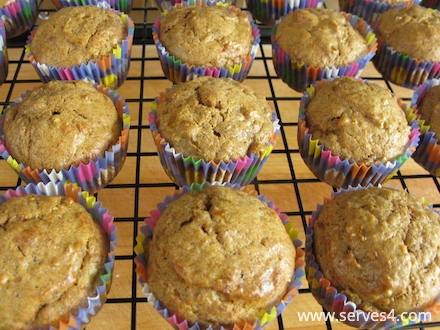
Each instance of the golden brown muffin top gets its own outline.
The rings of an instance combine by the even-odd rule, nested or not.
[[[427,61],[440,61],[440,35],[438,32],[440,29],[440,13],[436,10],[416,5],[408,7],[393,8],[379,15],[378,14],[377,28],[383,40],[395,50],[420,60]]]
[[[277,213],[257,198],[237,189],[221,186],[211,186],[199,191],[186,193],[168,205],[158,220],[149,247],[145,249],[148,262],[148,283],[154,295],[170,310],[192,322],[196,321],[204,325],[210,324],[215,327],[220,324],[229,325],[233,323],[241,324],[259,318],[285,294],[294,273],[295,248]]]
[[[292,61],[298,62],[317,67],[346,65],[355,62],[364,56],[368,52],[368,48],[366,40],[357,30],[353,28],[349,21],[342,13],[332,9],[322,8],[306,8],[293,11],[282,18],[275,32],[274,39],[285,52],[291,57]]]
[[[420,106],[418,107],[421,118],[425,120],[425,125],[430,125],[430,130],[434,132],[438,135],[440,134],[440,85],[437,85],[430,88],[426,93],[422,101]]]
[[[272,121],[272,110],[265,99],[254,92],[250,87],[229,78],[200,77],[196,79],[182,83],[176,85],[158,98],[157,113],[157,126],[160,133],[177,152],[181,152],[185,156],[191,156],[197,159],[212,160],[216,162],[234,160],[249,154],[262,152],[266,147],[274,133],[274,127]]]
[[[38,26],[36,31],[30,44],[30,50],[37,61],[43,64],[59,67],[65,67],[79,65],[91,61],[95,61],[104,56],[110,55],[115,47],[120,44],[127,36],[127,28],[117,13],[111,10],[103,9],[93,5],[89,6],[79,6],[65,7],[51,14],[49,18],[45,20]]]
[[[396,315],[405,312],[422,309],[432,304],[440,292],[440,215],[431,209],[422,199],[401,190],[372,187],[365,190],[359,190],[340,194],[323,206],[314,225],[314,244],[316,257],[322,271],[335,287],[366,311],[395,311]]]
[[[250,53],[253,42],[252,27],[247,14],[234,7],[234,9],[216,6],[186,6],[174,8],[163,17],[160,22],[160,40],[170,54],[186,63],[199,66],[210,67],[231,67],[234,65],[242,63]]]
[[[59,170],[91,160],[96,160],[99,156],[103,156],[105,151],[116,142],[121,133],[122,121],[111,99],[106,95],[100,92],[92,85],[83,81],[51,81],[34,89],[19,102],[12,104],[5,113],[4,132],[5,144],[10,154],[19,162],[34,169],[54,169]]]
[[[409,140],[411,129],[405,117],[405,113],[399,105],[397,98],[386,88],[374,83],[350,77],[342,77],[330,81],[326,81],[311,100],[305,111],[307,124],[313,139],[318,139],[320,143],[324,145],[326,150],[331,150],[333,154],[357,163],[369,165],[392,160],[403,153]]]
[[[0,240],[2,244],[0,279],[0,328],[10,330],[35,328],[50,325],[58,326],[60,319],[67,321],[69,312],[79,306],[87,307],[87,296],[96,296],[95,288],[100,279],[108,253],[108,241],[100,226],[96,223],[84,207],[67,197],[59,196],[52,197],[33,195],[10,198],[0,206]]]

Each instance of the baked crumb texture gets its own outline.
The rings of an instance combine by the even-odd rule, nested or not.
[[[281,220],[279,214],[262,200],[237,189],[223,186],[206,186],[200,191],[190,191],[167,201],[160,213],[147,222],[145,229],[152,229],[152,238],[148,234],[139,240],[143,245],[138,247],[137,271],[145,281],[151,291],[150,298],[158,299],[161,306],[177,316],[178,321],[184,319],[191,324],[196,322],[203,326],[211,325],[215,330],[222,326],[226,329],[232,328],[234,324],[241,329],[245,324],[264,323],[276,317],[290,300],[286,298],[299,284],[298,279],[302,276],[298,261],[302,256],[302,251],[298,252]],[[140,270],[145,268],[145,276],[143,278]]]
[[[59,327],[63,323],[67,323],[78,317],[77,313],[82,315],[76,322],[83,322],[84,315],[97,312],[104,301],[111,277],[113,262],[109,255],[114,243],[112,220],[107,213],[103,211],[94,221],[95,214],[84,206],[70,197],[62,196],[47,196],[31,193],[23,195],[24,189],[17,188],[16,192],[12,192],[6,199],[2,196],[0,207],[0,239],[2,243],[0,278],[0,329],[6,330],[40,328],[51,326]],[[51,185],[50,190],[63,189],[63,184],[57,186]],[[36,186],[29,186],[25,189],[38,191]],[[90,200],[90,205],[95,204]]]
[[[244,185],[252,181],[261,169],[271,152],[279,134],[278,118],[266,100],[249,87],[230,78],[199,77],[184,83],[177,84],[163,92],[152,105],[150,116],[150,127],[159,152],[162,165],[172,180],[181,186],[206,182],[227,182]]]
[[[390,188],[370,187],[366,189],[352,190],[337,194],[318,208],[311,217],[306,240],[306,264],[308,279],[315,297],[329,310],[336,311],[345,308],[349,311],[355,308],[366,313],[371,312],[389,312],[393,310],[397,320],[386,320],[401,325],[404,320],[398,318],[400,313],[426,311],[438,309],[440,294],[440,214],[427,205],[425,201],[405,191]],[[338,307],[334,307],[345,297],[331,298],[319,288],[323,285],[328,286],[325,292],[330,292],[332,288],[348,298]],[[369,319],[364,314],[366,324],[351,324],[355,326],[372,326],[377,319]]]
[[[91,5],[79,6],[64,7],[52,13],[49,18],[33,29],[28,37],[26,47],[26,57],[31,63],[43,82],[54,80],[75,80],[90,79],[99,84],[115,89],[122,85],[125,80],[129,69],[131,49],[134,32],[134,22],[127,14],[110,9],[106,9]]]
[[[417,120],[413,117],[407,116],[406,106],[396,98],[389,90],[375,83],[352,77],[341,77],[330,80],[322,80],[311,86],[303,96],[300,105],[298,140],[301,155],[306,164],[319,179],[335,187],[361,186],[377,185],[387,180],[411,156],[419,142],[420,131]]]
[[[250,14],[232,5],[227,6],[223,5],[208,6],[199,2],[196,6],[177,4],[169,11],[161,15],[154,23],[152,29],[153,37],[157,51],[165,76],[174,83],[187,81],[200,76],[228,77],[238,81],[243,81],[249,72],[259,47],[260,37],[260,30],[253,20]]]
[[[2,155],[19,175],[28,183],[68,181],[80,184],[83,189],[92,192],[106,186],[117,174],[123,166],[127,149],[130,118],[128,106],[121,96],[114,91],[102,86],[98,86],[82,81],[50,81],[28,91],[6,108],[0,118],[0,143]]]

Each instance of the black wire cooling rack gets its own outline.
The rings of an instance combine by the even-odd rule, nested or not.
[[[103,329],[121,330],[136,329],[172,329],[151,307],[142,293],[138,284],[133,261],[135,240],[144,219],[166,195],[171,195],[178,189],[168,178],[162,170],[148,126],[148,115],[150,104],[159,93],[171,85],[162,73],[151,35],[151,25],[160,13],[153,2],[135,0],[129,16],[135,21],[135,31],[130,73],[126,81],[118,90],[128,104],[131,114],[131,121],[129,150],[123,170],[111,184],[96,194],[97,199],[115,216],[118,238],[114,278],[107,302],[86,328],[90,330]],[[276,76],[272,65],[269,27],[260,25],[261,37],[260,48],[250,73],[245,82],[264,95],[277,112],[281,122],[281,137],[266,165],[252,184],[256,191],[274,202],[298,226],[300,239],[305,240],[304,229],[312,212],[332,191],[331,187],[319,181],[307,170],[300,157],[296,138],[298,109],[301,95],[290,89]],[[0,88],[0,107],[6,106],[25,91],[41,83],[31,66],[24,57],[26,34],[8,41],[9,71],[8,79]],[[296,311],[312,311],[325,312],[314,300],[305,282],[303,288],[282,316],[268,325],[266,329],[292,330],[297,329],[351,329],[337,321],[323,320],[301,323],[296,316]],[[425,197],[436,209],[440,209],[440,184],[438,179],[430,175],[410,159],[388,183]],[[371,65],[362,72],[362,77],[385,85],[405,101],[410,102],[412,92],[384,81]],[[22,184],[4,160],[0,160],[0,192]],[[49,0],[40,1],[40,20],[50,14],[55,8]],[[440,328],[439,318],[425,324],[405,327],[409,329]]]

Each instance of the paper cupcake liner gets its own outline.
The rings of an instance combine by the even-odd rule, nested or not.
[[[196,5],[205,4],[209,6],[214,5],[220,4],[221,5],[231,5],[235,6],[236,2],[235,0],[155,0],[155,2],[157,6],[161,11],[165,12],[170,10],[177,4],[186,6],[191,5]]]
[[[132,0],[52,0],[52,2],[57,10],[58,10],[64,7],[74,6],[78,6],[93,5],[106,9],[112,8],[118,11],[128,13],[132,10]]]
[[[372,26],[377,19],[378,15],[388,10],[393,8],[404,7],[408,7],[420,4],[421,0],[408,0],[404,2],[401,2],[395,5],[382,1],[378,0],[338,0],[340,10],[359,16],[362,18]]]
[[[9,64],[8,57],[7,42],[6,35],[6,31],[5,27],[4,22],[0,20],[0,85],[2,85],[5,81],[7,77],[8,73],[8,62]]]
[[[301,99],[298,126],[298,140],[301,156],[305,163],[318,179],[336,188],[346,188],[349,186],[360,186],[377,185],[386,181],[392,177],[396,172],[414,152],[419,142],[420,132],[419,126],[417,121],[409,115],[409,111],[401,103],[402,111],[405,111],[408,123],[411,127],[411,132],[403,153],[394,159],[385,163],[375,164],[368,166],[364,164],[357,164],[346,159],[342,159],[337,155],[333,155],[330,150],[325,150],[325,146],[317,139],[313,139],[308,127],[307,126],[307,119],[305,115],[305,109],[315,94],[315,90],[319,90],[320,86],[326,82],[321,81],[309,87]]]
[[[90,79],[99,84],[116,90],[126,79],[130,65],[131,51],[135,27],[132,19],[124,13],[118,12],[112,9],[108,9],[116,12],[120,15],[121,19],[127,26],[128,34],[126,38],[114,49],[112,54],[108,56],[104,56],[98,60],[89,62],[74,66],[68,67],[57,67],[38,62],[32,54],[30,44],[36,31],[38,26],[33,29],[29,35],[25,47],[26,57],[33,66],[42,81],[47,82],[51,80],[77,80]]]
[[[430,312],[432,316],[440,310],[440,296],[438,296],[433,306],[422,312],[418,313],[418,319],[415,318],[416,314],[411,314],[411,318],[405,317],[401,315],[397,315],[393,318],[384,319],[383,314],[380,315],[358,309],[357,305],[348,299],[347,296],[339,292],[323,274],[317,261],[315,256],[313,239],[314,231],[314,224],[320,213],[324,204],[330,201],[337,195],[355,189],[363,189],[366,187],[357,186],[342,190],[338,192],[334,192],[330,199],[326,199],[323,204],[319,204],[309,220],[306,230],[305,256],[306,260],[306,277],[311,291],[314,297],[328,312],[333,313],[334,317],[338,319],[342,322],[356,328],[365,329],[396,329],[404,326],[418,323],[422,321],[429,321],[429,315],[425,312]],[[347,316],[349,312],[354,317],[348,318]],[[340,318],[343,314],[344,318]]]
[[[240,158],[235,161],[223,162],[206,161],[201,159],[195,159],[190,155],[185,155],[181,152],[177,152],[160,133],[157,127],[156,118],[157,99],[152,104],[149,119],[150,129],[157,148],[161,164],[167,174],[174,183],[180,186],[187,186],[193,183],[216,182],[246,185],[250,183],[258,174],[272,151],[277,139],[280,134],[280,126],[275,111],[272,115],[273,131],[272,139],[267,143],[265,151],[259,154],[252,153]]]
[[[243,15],[247,16],[251,24],[254,41],[249,55],[239,64],[237,64],[232,67],[210,67],[196,66],[182,62],[182,60],[177,58],[169,53],[165,46],[160,42],[160,26],[161,16],[155,21],[152,27],[152,33],[155,46],[158,54],[162,69],[167,79],[168,79],[174,83],[183,82],[202,76],[210,76],[220,78],[228,77],[241,82],[246,78],[250,70],[259,48],[260,38],[260,31],[258,27],[250,16],[243,12]],[[241,9],[233,6],[228,6],[229,10],[234,11],[241,12]],[[181,6],[185,3],[180,3],[175,6]]]
[[[123,122],[123,126],[118,141],[105,152],[103,156],[98,156],[96,160],[92,160],[87,163],[81,163],[76,166],[71,166],[67,169],[60,170],[62,171],[33,169],[19,162],[10,155],[4,140],[3,126],[4,124],[4,115],[0,115],[0,155],[26,183],[37,183],[41,182],[45,183],[68,182],[75,183],[79,185],[81,189],[92,193],[108,185],[120,171],[125,161],[128,145],[130,118],[128,106],[121,96],[114,91],[103,86],[96,86],[98,91],[107,95],[113,102]],[[30,91],[28,91],[13,103],[20,103],[22,100]]]
[[[429,89],[434,86],[440,85],[440,79],[431,79],[426,81],[414,90],[410,106],[411,115],[418,121],[421,133],[419,145],[412,155],[413,159],[433,176],[440,177],[440,143],[438,139],[439,132],[430,131],[430,126],[425,124],[425,121],[421,118],[421,114],[418,112],[418,108]]]
[[[318,8],[323,6],[323,0],[255,0],[246,0],[247,8],[252,14],[255,19],[266,25],[271,26],[275,25],[282,17],[286,15],[292,11],[299,9],[308,8]]]
[[[6,35],[8,39],[10,39],[20,35],[27,31],[32,29],[37,19],[38,15],[38,8],[36,0],[17,0],[5,6],[0,8],[0,20],[4,22],[6,30]]]
[[[309,85],[316,81],[323,79],[330,79],[345,76],[357,77],[371,59],[375,56],[377,47],[377,41],[375,33],[368,23],[364,20],[355,15],[341,12],[348,19],[350,23],[366,40],[368,47],[368,51],[366,55],[354,63],[347,64],[346,66],[316,67],[295,61],[282,49],[275,39],[275,35],[278,25],[273,26],[271,39],[273,56],[272,57],[275,70],[278,76],[291,88],[299,92],[304,92]]]
[[[104,266],[105,272],[100,277],[100,284],[96,288],[95,295],[87,297],[87,306],[82,306],[69,312],[69,319],[67,323],[60,321],[56,329],[62,329],[79,330],[83,329],[85,324],[90,322],[90,319],[99,312],[106,300],[112,281],[115,258],[114,253],[117,242],[116,229],[113,223],[114,218],[109,214],[107,209],[102,207],[101,203],[96,201],[95,197],[90,195],[86,192],[82,192],[78,186],[72,184],[52,183],[45,184],[29,184],[25,186],[20,186],[15,189],[10,189],[0,196],[0,204],[3,204],[7,199],[30,194],[34,194],[48,196],[66,196],[70,197],[85,208],[92,216],[94,220],[100,224],[109,238],[109,251],[106,262]]]
[[[134,249],[136,254],[134,261],[136,265],[136,272],[138,276],[138,280],[142,288],[142,292],[146,295],[148,302],[175,328],[181,330],[199,330],[203,328],[197,323],[190,323],[189,321],[181,319],[178,315],[172,313],[154,296],[149,287],[146,271],[147,262],[144,255],[143,244],[147,238],[151,238],[156,224],[162,212],[166,209],[167,205],[181,196],[188,191],[197,190],[201,191],[205,186],[210,186],[210,183],[205,183],[201,185],[195,184],[184,188],[182,192],[173,196],[166,196],[163,202],[159,203],[156,210],[150,212],[150,217],[144,220],[144,226],[140,228],[140,232],[136,238],[137,243]],[[302,243],[297,237],[298,233],[290,221],[288,221],[288,216],[280,211],[273,202],[268,200],[262,195],[256,196],[277,212],[296,249],[295,270],[290,284],[286,293],[278,304],[273,307],[252,324],[247,323],[241,326],[234,324],[234,330],[242,330],[261,329],[268,323],[280,315],[284,310],[293,300],[301,286],[301,281],[305,277],[304,266],[304,252],[301,247]],[[240,189],[240,185],[234,185],[225,183],[226,186],[236,189]],[[205,330],[212,330],[211,326]],[[220,330],[226,330],[222,326]]]
[[[422,61],[399,52],[394,49],[381,39],[378,31],[378,50],[372,61],[375,67],[382,75],[385,80],[389,80],[393,83],[407,88],[414,89],[428,79],[440,78],[440,61],[435,62],[429,61]]]

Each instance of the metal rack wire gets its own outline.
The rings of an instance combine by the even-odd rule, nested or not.
[[[149,105],[158,93],[170,84],[162,74],[151,36],[151,25],[159,13],[155,5],[147,0],[134,3],[130,15],[135,21],[134,49],[131,61],[131,70],[127,80],[118,91],[124,96],[132,114],[132,122],[130,130],[130,145],[124,170],[112,184],[96,194],[97,199],[112,210],[116,200],[125,206],[116,210],[115,219],[118,230],[123,236],[119,237],[116,255],[116,271],[109,297],[103,309],[86,329],[98,329],[165,329],[163,323],[152,323],[151,319],[160,318],[159,314],[147,309],[147,301],[140,291],[133,263],[135,239],[140,225],[146,216],[165,195],[173,193],[177,188],[162,172],[147,123]],[[296,141],[297,111],[301,95],[288,89],[275,74],[271,63],[270,28],[260,25],[262,38],[259,52],[246,82],[265,94],[267,99],[273,106],[281,120],[281,138],[268,163],[276,164],[281,170],[276,173],[263,170],[253,183],[256,190],[272,199],[300,228],[304,229],[308,219],[317,204],[333,190],[318,180],[305,169],[300,157]],[[23,92],[40,83],[37,76],[32,74],[33,67],[24,59],[25,35],[8,41],[9,61],[9,77],[0,88],[0,107],[6,106]],[[438,179],[431,176],[416,165],[411,163],[390,180],[392,185],[420,193],[427,193],[435,209],[440,209],[440,184]],[[0,159],[0,191],[23,184],[4,162]],[[411,92],[397,89],[372,70],[367,70],[362,77],[383,83],[396,93],[401,93],[404,100],[409,101]],[[283,315],[267,329],[301,329],[292,324],[296,321]],[[328,320],[307,324],[308,329],[346,329],[339,323]],[[55,10],[51,3],[45,0],[38,5],[43,16]],[[406,327],[410,329],[440,328],[440,321],[434,321],[426,324]],[[305,285],[300,291],[299,298],[312,295]]]

